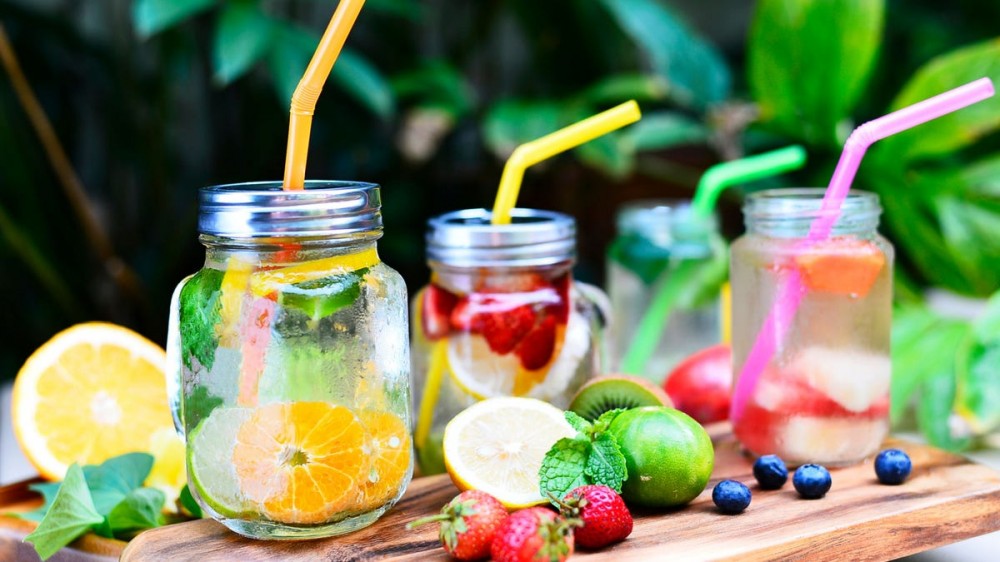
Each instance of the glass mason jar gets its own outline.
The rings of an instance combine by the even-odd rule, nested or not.
[[[814,462],[833,466],[853,464],[876,452],[887,434],[891,369],[890,350],[893,248],[877,231],[881,208],[876,194],[852,190],[845,202],[829,238],[812,244],[806,238],[812,222],[820,213],[823,189],[781,189],[751,193],[744,207],[747,233],[732,244],[733,340],[734,389],[759,332],[765,337],[781,338],[775,345],[775,352],[747,394],[739,419],[733,419],[734,433],[746,449],[754,455],[776,454],[792,465]],[[780,287],[799,287],[801,300],[793,317],[777,319],[762,330]]]
[[[192,494],[204,511],[241,535],[264,539],[312,538],[346,533],[371,524],[400,498],[412,475],[406,287],[399,274],[379,260],[376,244],[382,233],[379,188],[375,184],[309,181],[301,191],[282,191],[279,181],[207,187],[200,192],[199,232],[207,253],[203,269],[181,282],[172,298],[168,343],[172,409],[179,432],[186,437],[187,474]]]
[[[728,253],[714,216],[702,217],[694,213],[688,201],[644,200],[627,204],[620,209],[616,218],[617,233],[607,253],[607,285],[613,311],[610,324],[611,362],[615,369],[648,378],[659,383],[682,359],[695,352],[718,343],[721,338],[720,292],[728,274]],[[656,345],[645,352],[635,340],[638,330],[658,293],[661,300],[670,298],[660,336],[650,341]]]
[[[571,270],[575,257],[575,221],[565,214],[531,209],[513,209],[511,225],[492,225],[488,209],[469,209],[442,215],[429,220],[426,238],[431,280],[414,298],[411,346],[413,354],[413,375],[419,406],[414,439],[423,475],[445,471],[440,447],[445,425],[459,412],[482,398],[498,396],[523,396],[539,398],[564,409],[578,388],[602,367],[603,319],[595,302],[606,299],[597,288],[572,281]]]

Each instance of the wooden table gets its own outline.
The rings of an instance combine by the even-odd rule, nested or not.
[[[723,437],[716,445],[716,466],[710,486],[688,507],[668,512],[635,512],[635,529],[627,541],[598,552],[577,552],[573,560],[762,560],[799,557],[812,561],[835,560],[887,560],[919,552],[1000,529],[1000,474],[991,469],[930,447],[903,442],[889,443],[909,452],[915,468],[909,480],[899,487],[878,484],[871,463],[832,471],[833,487],[823,500],[800,500],[789,482],[781,491],[762,491],[755,486],[749,461],[740,454],[731,438]],[[198,560],[289,561],[391,559],[404,560],[448,560],[438,545],[434,525],[407,532],[403,526],[410,520],[435,512],[457,492],[446,476],[415,479],[400,503],[373,526],[346,536],[303,542],[262,542],[241,538],[212,520],[200,520],[147,531],[132,541],[122,554],[122,561]],[[711,501],[711,486],[724,477],[748,483],[755,496],[747,512],[731,517],[718,513]]]

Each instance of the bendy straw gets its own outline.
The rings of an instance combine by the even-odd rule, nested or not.
[[[840,211],[867,148],[879,140],[958,110],[994,95],[993,83],[987,78],[983,78],[894,112],[864,124],[855,129],[846,141],[842,154],[823,198],[818,216],[811,223],[809,231],[799,250],[828,238],[840,215]],[[770,311],[758,333],[736,382],[731,403],[730,418],[734,422],[740,419],[760,376],[786,337],[805,292],[800,270],[792,268],[779,285]]]
[[[796,145],[716,165],[706,171],[699,182],[692,203],[692,209],[696,219],[710,217],[713,213],[719,196],[726,187],[775,175],[799,168],[805,163],[806,155],[804,149]],[[647,364],[657,348],[672,311],[687,285],[699,282],[697,275],[702,262],[695,260],[682,260],[679,266],[660,284],[639,324],[623,359],[622,371],[633,374],[646,374]]]
[[[503,172],[492,212],[491,224],[509,224],[511,220],[511,210],[515,207],[525,168],[639,120],[642,117],[637,103],[632,100],[537,139],[521,145],[516,148],[508,159]]]
[[[336,9],[305,72],[292,96],[283,186],[287,190],[303,190],[313,112],[324,85],[362,8],[365,0],[341,0]]]

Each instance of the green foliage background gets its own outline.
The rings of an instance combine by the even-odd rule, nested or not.
[[[317,108],[307,177],[368,179],[384,185],[386,235],[381,247],[384,259],[403,273],[412,291],[427,281],[421,234],[427,217],[454,208],[490,205],[505,157],[518,144],[632,97],[641,102],[645,116],[638,125],[595,141],[529,172],[520,203],[570,212],[583,223],[578,276],[598,282],[617,204],[636,197],[688,196],[700,173],[712,163],[796,142],[807,145],[810,166],[783,184],[826,185],[846,135],[859,123],[981,76],[1000,80],[1000,5],[992,0],[719,0],[711,3],[688,0],[369,0]],[[27,354],[63,326],[92,318],[121,322],[163,342],[169,294],[178,280],[199,268],[202,252],[195,235],[196,188],[209,184],[279,178],[283,165],[288,100],[336,3],[329,0],[0,0],[0,19],[46,112],[51,119],[121,259],[138,273],[142,290],[135,296],[122,291],[90,245],[5,75],[0,80],[0,286],[5,308],[0,378],[12,377]],[[928,330],[942,340],[935,361],[913,361],[894,392],[899,404],[916,398],[923,428],[932,417],[941,443],[961,442],[955,415],[978,435],[997,425],[1000,399],[988,390],[1000,385],[996,331],[932,314],[920,302],[924,289],[935,286],[972,297],[988,297],[1000,287],[1000,97],[877,144],[866,157],[855,185],[880,193],[886,211],[882,229],[897,246],[901,330]],[[737,192],[721,208],[728,236],[740,233]],[[901,358],[922,339],[897,338]]]

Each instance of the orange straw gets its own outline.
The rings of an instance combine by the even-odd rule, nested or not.
[[[309,64],[292,97],[283,186],[284,190],[300,190],[304,188],[305,170],[313,115],[318,98],[349,33],[355,22],[365,0],[341,0]]]

